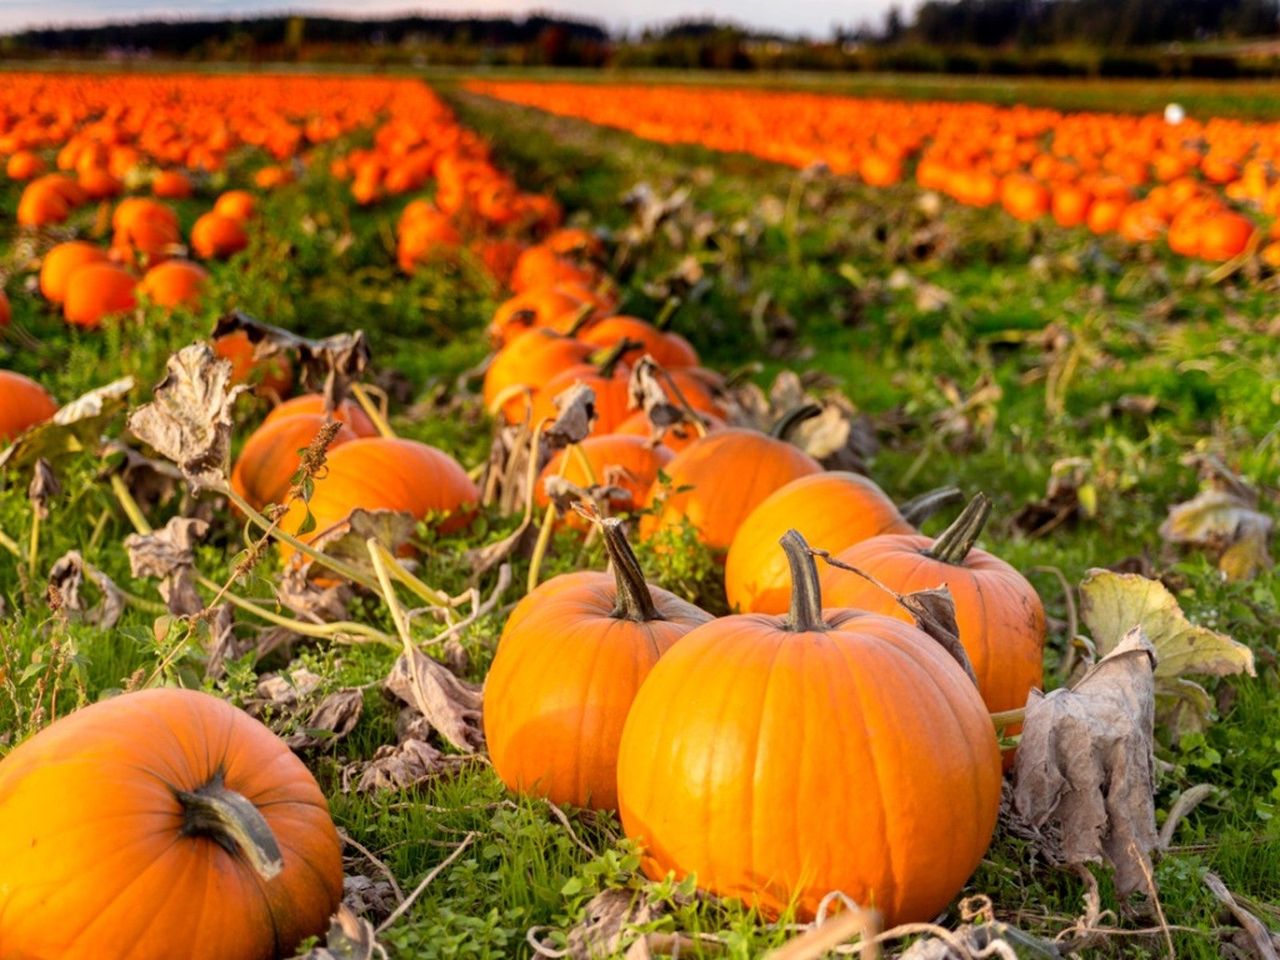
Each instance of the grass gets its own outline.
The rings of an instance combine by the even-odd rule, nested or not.
[[[838,179],[810,179],[752,158],[656,144],[448,90],[462,120],[493,142],[495,155],[527,188],[554,191],[575,219],[619,233],[629,222],[619,197],[642,180],[661,193],[687,186],[692,206],[715,223],[705,244],[658,237],[620,271],[625,311],[653,317],[661,305],[651,286],[692,254],[711,282],[673,318],[711,364],[728,370],[758,359],[761,384],[783,369],[817,369],[832,377],[875,425],[882,444],[871,474],[899,500],[947,482],[988,492],[997,505],[986,543],[1033,578],[1054,621],[1049,658],[1051,684],[1065,645],[1066,603],[1054,569],[1074,584],[1091,568],[1146,555],[1176,582],[1187,614],[1252,645],[1260,657],[1259,678],[1215,685],[1221,719],[1203,735],[1161,744],[1160,816],[1184,788],[1207,781],[1222,789],[1184,823],[1156,872],[1179,956],[1218,957],[1217,906],[1199,879],[1210,868],[1236,893],[1269,903],[1280,886],[1280,681],[1275,666],[1280,580],[1272,570],[1245,584],[1224,584],[1205,557],[1169,550],[1156,532],[1168,509],[1197,489],[1188,453],[1212,451],[1268,492],[1277,485],[1273,280],[1233,277],[1213,285],[1202,266],[1073,231],[1018,226],[999,213],[944,206],[936,218],[921,209],[914,189],[874,191]],[[455,392],[455,378],[487,353],[482,329],[499,295],[470,270],[436,267],[407,279],[395,271],[389,224],[399,208],[354,209],[342,187],[315,172],[271,197],[250,251],[214,269],[216,294],[198,314],[147,312],[143,321],[89,335],[70,331],[24,285],[31,252],[16,241],[4,249],[16,324],[34,339],[0,338],[0,366],[39,377],[64,399],[127,372],[148,388],[170,352],[208,331],[217,312],[232,306],[311,335],[359,326],[369,332],[378,373],[403,376],[410,399]],[[212,690],[244,703],[264,670],[303,666],[322,676],[324,690],[366,684],[366,713],[350,738],[307,755],[342,829],[375,853],[409,891],[465,840],[469,846],[384,936],[394,958],[528,956],[526,932],[536,926],[553,939],[580,919],[586,901],[604,887],[636,883],[637,859],[613,818],[568,810],[572,835],[546,804],[510,798],[481,759],[410,794],[360,796],[342,791],[342,768],[392,740],[396,709],[377,689],[396,655],[376,647],[299,644],[255,667],[238,661]],[[0,591],[10,612],[0,629],[8,679],[0,687],[0,730],[14,743],[50,717],[156,671],[164,682],[205,685],[198,646],[167,650],[153,638],[154,612],[133,604],[113,632],[60,620],[43,603],[44,571],[73,547],[133,595],[155,599],[154,583],[131,578],[120,543],[130,529],[91,457],[69,463],[32,572],[0,553]],[[1081,880],[1034,861],[1025,842],[1001,833],[966,892],[991,895],[998,917],[1046,937],[1068,927],[1083,909]],[[789,935],[735,906],[687,898],[688,891],[657,883],[647,890],[670,907],[655,929],[719,934],[731,957],[754,958]],[[1096,514],[1032,539],[1011,522],[1018,509],[1043,494],[1055,460],[1082,457],[1099,501]],[[471,467],[484,459],[488,429],[475,401],[462,397],[441,413],[393,418],[402,435],[439,443]],[[422,575],[436,586],[456,591],[468,577],[461,550],[510,529],[510,521],[490,516],[462,537],[431,545]],[[198,564],[213,579],[225,580],[243,541],[234,519],[220,514]],[[32,519],[22,482],[0,489],[0,529],[23,543]],[[482,678],[502,622],[495,614],[462,636],[472,680]],[[645,558],[665,581],[716,600],[715,578],[652,554]],[[961,430],[951,388],[967,397],[981,381],[998,387],[998,396],[977,408],[987,425]],[[1109,956],[1145,956],[1162,950],[1159,934],[1109,938],[1098,949]],[[562,538],[553,545],[548,573],[601,561]],[[1151,928],[1154,921],[1119,904],[1100,869],[1105,906],[1127,930]],[[1071,84],[1040,84],[1042,95],[1087,107],[1090,95]],[[912,288],[923,281],[949,293],[945,306],[921,305]],[[274,560],[268,557],[243,591],[266,597]],[[1127,395],[1155,398],[1150,416],[1123,413]],[[385,609],[368,601],[355,614],[389,631]],[[209,201],[209,193],[180,207],[184,230]],[[17,190],[0,191],[0,218],[11,223]],[[928,228],[935,236],[927,245],[903,242]],[[347,872],[378,873],[357,855]],[[249,158],[239,158],[229,177],[237,183]],[[924,82],[884,88],[911,94]],[[92,215],[72,226],[92,235]],[[156,520],[179,505],[151,507]],[[246,400],[244,423],[260,412]]]

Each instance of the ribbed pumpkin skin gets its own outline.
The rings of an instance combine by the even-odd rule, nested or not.
[[[582,458],[590,464],[597,483],[606,483],[625,491],[624,495],[611,498],[610,504],[614,511],[632,511],[641,503],[659,473],[675,455],[663,445],[652,447],[640,436],[612,434],[598,437],[589,437],[580,444],[581,458],[568,451],[558,451],[539,475],[535,488],[535,501],[544,508],[549,501],[544,484],[548,478],[561,475],[561,466],[568,457],[563,473],[564,479],[580,487],[590,486],[591,481],[582,465]],[[576,515],[571,514],[565,518],[570,525],[581,528],[586,524]]]
[[[826,632],[786,631],[783,617],[744,615],[723,618],[691,632],[657,664],[637,696],[623,731],[618,766],[619,808],[626,834],[646,845],[645,872],[651,877],[696,875],[700,886],[720,896],[742,899],[775,917],[794,901],[801,921],[811,919],[822,897],[834,889],[882,912],[887,925],[930,919],[955,896],[980,861],[990,841],[1000,805],[1001,764],[993,727],[974,685],[939,645],[907,624],[859,611],[826,609]]]
[[[354,509],[405,511],[420,519],[430,512],[443,512],[449,514],[437,527],[443,533],[455,532],[470,521],[470,507],[480,500],[479,491],[463,469],[452,457],[433,447],[416,441],[376,437],[357,439],[332,450],[327,458],[327,473],[316,482],[309,506],[317,525],[307,539],[313,538],[344,521]],[[282,522],[282,529],[293,533],[301,526],[305,508],[302,503],[294,503]],[[287,556],[293,552],[283,543],[280,550]]]
[[[304,394],[285,401],[274,407],[263,420],[263,426],[290,417],[300,415],[324,415],[324,397],[319,394]],[[350,400],[343,400],[332,413],[332,418],[345,424],[358,437],[378,437],[378,430],[369,417],[358,404]]]
[[[271,503],[279,504],[284,502],[291,486],[291,480],[302,462],[298,451],[311,445],[328,418],[314,414],[301,414],[264,423],[246,442],[232,472],[232,487],[258,509]],[[357,435],[343,424],[334,436],[327,450],[332,451],[343,444],[357,439]]]
[[[498,398],[512,386],[527,386],[532,394],[549,380],[565,370],[585,363],[592,351],[592,347],[576,339],[545,328],[533,328],[517,335],[495,355],[484,376],[483,395],[486,407],[491,407]],[[502,412],[508,423],[517,423],[524,419],[530,405],[529,395],[522,394],[509,398],[503,403]]]
[[[741,612],[780,614],[787,611],[791,589],[791,577],[785,554],[778,550],[778,541],[788,529],[797,529],[812,547],[834,553],[880,533],[915,533],[913,526],[903,519],[894,503],[874,481],[855,473],[834,471],[802,477],[777,490],[756,507],[743,522],[733,540],[725,563],[725,583],[729,605]]]
[[[640,342],[641,346],[627,352],[623,357],[627,362],[634,363],[647,353],[663,368],[673,368],[697,366],[699,362],[698,354],[685,338],[677,334],[660,330],[643,319],[622,315],[600,319],[583,333],[582,339],[593,346],[608,350],[624,339]]]
[[[554,421],[559,412],[554,402],[557,396],[579,383],[590,387],[595,395],[594,404],[596,418],[592,424],[590,436],[600,436],[612,433],[630,416],[629,368],[619,363],[608,376],[592,364],[579,364],[563,370],[545,382],[534,396],[531,411],[532,420],[535,424],[544,419]]]
[[[1047,627],[1041,599],[1028,581],[1006,562],[980,549],[971,549],[962,566],[945,563],[921,555],[935,542],[921,535],[889,535],[870,538],[839,553],[838,559],[867,573],[901,594],[946,585],[952,594],[961,642],[970,658],[988,709],[994,712],[1025,707],[1029,690],[1043,686],[1043,649]],[[821,589],[830,606],[855,607],[910,621],[910,615],[889,594],[853,573],[822,564]]]
[[[57,405],[42,386],[27,377],[10,371],[0,370],[0,441],[9,441],[29,427],[47,420],[58,410]]]
[[[727,550],[744,520],[766,497],[795,479],[822,471],[820,464],[795,446],[754,430],[731,428],[713,433],[693,443],[677,454],[664,471],[670,479],[669,490],[678,491],[685,486],[693,488],[666,496],[658,513],[644,516],[640,533],[646,538],[666,528],[676,526],[686,516],[700,534],[702,541],[715,551]],[[655,482],[646,498],[646,506],[652,506],[665,492],[663,483]]]
[[[190,960],[266,960],[285,955],[303,938],[323,932],[342,894],[341,846],[323,795],[302,762],[266,728],[246,714],[207,694],[173,689],[152,689],[116,697],[83,709],[43,730],[0,762],[0,954],[8,960],[169,960],[179,954]],[[222,770],[226,785],[252,802],[268,822],[283,855],[283,871],[269,882],[208,837],[182,835],[183,816],[173,790],[194,791]]]
[[[690,630],[712,619],[709,614],[662,589],[649,588],[662,619],[639,622],[612,617],[618,593],[613,574],[598,573],[567,583],[550,582],[529,596],[539,598],[522,612],[515,626],[505,630],[485,684],[483,721],[490,757],[498,776],[513,790],[547,797],[551,801],[608,810],[617,807],[617,750],[627,713],[639,687],[658,659]]]

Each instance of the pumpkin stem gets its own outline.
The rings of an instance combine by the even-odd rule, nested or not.
[[[665,301],[653,323],[653,326],[660,331],[665,332],[669,329],[672,320],[675,314],[681,305],[681,301],[679,297],[671,296]]]
[[[777,439],[785,440],[789,439],[790,434],[800,423],[819,415],[822,411],[822,407],[813,403],[806,403],[792,409],[781,416],[769,431],[769,435]]]
[[[626,537],[622,521],[616,518],[600,518],[598,522],[604,545],[615,575],[617,599],[613,615],[617,618],[638,622],[645,622],[662,619],[657,609],[642,569]]]
[[[822,614],[822,604],[818,573],[814,556],[808,544],[797,530],[791,529],[779,540],[787,557],[791,572],[792,584],[789,615],[787,621],[787,629],[796,632],[824,631],[826,627]]]
[[[925,551],[925,555],[942,562],[955,565],[962,565],[978,539],[990,515],[992,508],[992,501],[982,493],[977,493],[955,521],[935,540],[933,545],[929,550]]]
[[[928,491],[901,504],[898,509],[902,518],[912,525],[917,527],[942,507],[961,498],[962,494],[959,488],[954,486],[945,486]]]
[[[186,836],[203,836],[212,840],[229,853],[243,859],[265,880],[270,881],[283,870],[282,854],[270,826],[255,805],[241,794],[225,786],[223,773],[219,771],[210,782],[194,791],[174,791],[183,809],[184,822],[181,833]]]
[[[594,317],[596,308],[596,305],[592,303],[584,303],[579,308],[572,322],[565,335],[570,338],[575,337],[585,328]]]
[[[606,378],[612,378],[617,367],[627,353],[644,345],[638,341],[624,338],[615,345],[603,358],[598,365],[599,374]]]

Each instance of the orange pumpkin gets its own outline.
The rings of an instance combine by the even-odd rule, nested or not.
[[[565,370],[583,364],[592,352],[592,348],[570,334],[562,334],[548,328],[533,328],[519,334],[495,354],[485,372],[483,383],[483,398],[487,409],[496,413],[495,406],[501,403],[501,412],[508,423],[517,423],[524,419],[531,405],[531,398],[548,381]]]
[[[102,700],[54,723],[18,747],[0,763],[0,944],[24,957],[165,958],[180,953],[191,960],[265,960],[289,954],[302,939],[322,933],[343,892],[341,844],[322,793],[303,763],[261,723],[212,695],[179,689],[149,689]]]
[[[992,713],[1024,707],[1030,690],[1043,685],[1042,658],[1046,632],[1045,613],[1035,589],[1022,575],[1002,560],[973,546],[990,512],[990,501],[978,494],[952,526],[935,540],[921,535],[886,535],[864,540],[837,554],[839,560],[864,572],[901,594],[946,585],[952,594],[961,641],[973,666],[984,699]],[[887,591],[850,572],[829,566],[822,573],[822,589],[830,605],[860,608],[910,621],[910,616]]]
[[[544,287],[529,290],[506,301],[497,308],[489,328],[491,339],[499,346],[507,343],[531,327],[550,327],[561,333],[584,327],[584,318],[590,318],[598,308],[598,303],[578,287]]]
[[[873,481],[861,475],[844,472],[825,472],[804,476],[785,485],[763,500],[743,521],[734,538],[726,558],[725,583],[729,605],[740,612],[780,614],[786,610],[790,595],[790,575],[785,555],[776,547],[781,536],[789,529],[797,529],[813,547],[834,553],[881,533],[915,533],[914,527],[904,519],[893,501]]]
[[[783,439],[791,426],[812,408],[802,408],[781,419],[771,435],[748,429],[728,428],[710,434],[685,447],[664,469],[669,482],[654,481],[644,504],[654,511],[643,518],[640,530],[646,538],[680,525],[686,518],[698,532],[701,541],[717,553],[728,550],[743,521],[770,494],[796,479],[823,470],[817,461]]]
[[[186,199],[192,195],[193,189],[189,178],[182,171],[172,170],[167,170],[157,173],[152,182],[152,192],[156,197],[168,199]]]
[[[862,906],[879,910],[887,926],[931,919],[959,892],[989,845],[1000,807],[1001,763],[993,726],[971,680],[943,648],[911,624],[865,611],[823,608],[812,557],[800,535],[790,531],[783,540],[794,579],[788,616],[741,615],[722,618],[691,631],[658,662],[636,697],[624,727],[618,758],[618,804],[624,830],[644,848],[643,870],[652,878],[696,876],[699,886],[718,896],[739,899],[775,918],[794,903],[799,920],[810,920],[829,891],[839,890]]]
[[[698,354],[688,342],[678,334],[661,330],[644,320],[628,316],[614,316],[601,319],[591,325],[580,334],[580,340],[599,348],[611,349],[624,340],[631,340],[636,346],[624,353],[624,360],[632,364],[647,353],[661,366],[668,369],[697,366],[699,362]]]
[[[253,218],[256,214],[256,200],[252,194],[244,190],[232,190],[222,193],[216,200],[213,209],[215,213],[243,223]]]
[[[197,306],[209,278],[207,272],[195,263],[182,260],[170,260],[150,268],[142,279],[139,288],[151,302],[164,307]]]
[[[616,518],[602,521],[604,540],[614,574],[595,574],[568,582],[559,577],[530,593],[527,604],[505,629],[485,684],[483,723],[490,756],[495,772],[510,789],[564,803],[609,810],[617,807],[617,753],[624,722],[637,691],[659,658],[690,630],[712,620],[710,614],[647,582]]]
[[[277,355],[261,360],[255,359],[255,347],[244,331],[239,330],[216,339],[213,344],[216,355],[231,362],[233,369],[233,381],[237,383],[252,383],[258,393],[279,398],[284,396],[291,390],[293,383],[292,365],[287,356]]]
[[[242,250],[248,245],[248,236],[241,221],[213,212],[202,215],[193,225],[191,233],[191,244],[194,251],[203,259],[222,259]]]
[[[109,258],[106,251],[90,243],[82,241],[69,241],[54,246],[43,257],[39,274],[39,284],[42,295],[51,303],[60,304],[64,302],[70,277],[77,269],[86,264],[104,262]]]
[[[325,415],[325,398],[320,394],[304,394],[277,404],[263,420],[263,426],[291,416],[304,415]],[[357,437],[371,437],[378,436],[377,427],[358,404],[350,400],[344,400],[332,413],[333,418],[347,425]]]
[[[541,508],[550,502],[545,487],[546,479],[559,476],[576,486],[584,488],[594,485],[604,485],[615,488],[619,491],[608,500],[612,512],[628,512],[636,510],[660,472],[675,455],[665,446],[651,446],[643,437],[613,434],[589,437],[572,448],[558,451],[542,470],[535,487],[535,500]],[[581,527],[585,524],[575,513],[565,517],[570,526]]]
[[[301,462],[300,452],[310,446],[326,422],[326,417],[314,414],[298,414],[266,422],[248,438],[235,464],[231,479],[233,488],[258,510],[268,504],[280,504],[285,502]],[[342,424],[326,449],[330,450],[357,438],[355,433]]]
[[[88,328],[97,328],[105,317],[133,310],[136,305],[135,289],[137,285],[134,276],[112,263],[92,262],[81,266],[72,273],[67,281],[63,309],[65,319],[72,324]]]
[[[0,369],[0,441],[11,440],[26,429],[47,420],[57,412],[58,406],[43,387],[34,381],[20,374]]]

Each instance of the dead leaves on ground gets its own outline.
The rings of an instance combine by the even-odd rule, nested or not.
[[[1220,571],[1230,581],[1251,579],[1261,570],[1271,567],[1269,543],[1274,524],[1273,518],[1259,510],[1261,499],[1260,492],[1234,473],[1215,456],[1194,456],[1188,461],[1200,468],[1203,480],[1202,490],[1189,501],[1173,506],[1159,533],[1167,543],[1200,547],[1215,557]]]

